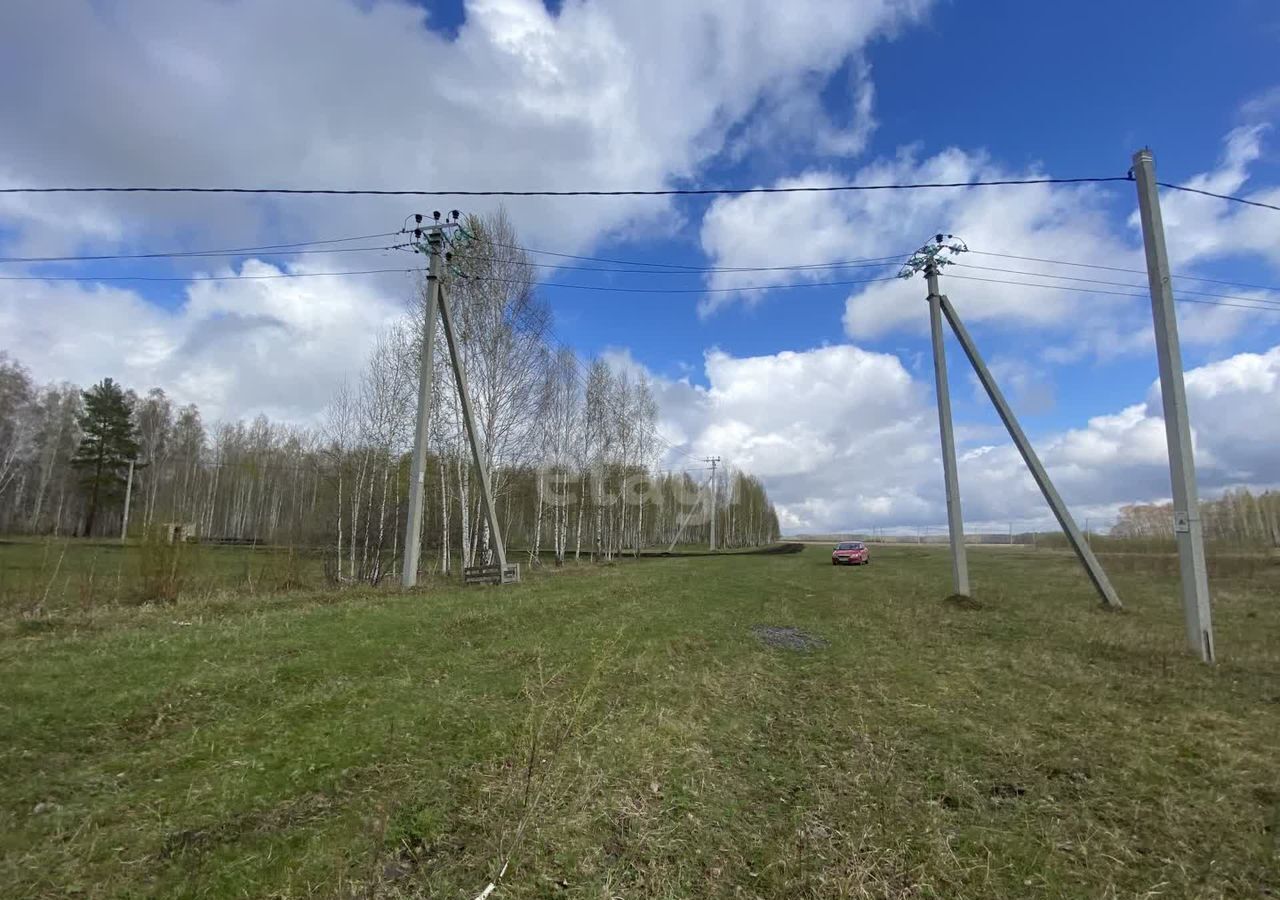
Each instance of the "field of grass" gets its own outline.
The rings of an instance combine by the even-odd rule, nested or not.
[[[318,551],[274,546],[228,546],[155,542],[122,544],[116,540],[12,538],[0,541],[0,616],[15,613],[38,617],[47,612],[57,613],[73,608],[85,611],[105,606],[171,601],[186,596],[204,596],[220,591],[253,594],[320,586],[325,583],[322,560]]]
[[[1267,558],[1247,567],[1220,566],[1214,581],[1219,666],[1205,667],[1186,654],[1174,570],[1162,557],[1107,560],[1127,610],[1105,613],[1070,555],[1009,548],[970,551],[977,608],[945,603],[950,567],[941,547],[879,548],[870,568],[834,568],[819,548],[795,555],[643,560],[535,573],[519,586],[401,592],[313,587],[183,596],[174,604],[8,602],[0,616],[0,897],[475,897],[494,880],[493,900],[544,897],[1257,897],[1280,893],[1280,566]],[[806,650],[762,643],[757,626],[794,627],[813,639]],[[0,569],[27,558],[30,547],[0,546]]]

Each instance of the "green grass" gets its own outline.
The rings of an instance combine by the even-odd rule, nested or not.
[[[0,896],[474,897],[511,861],[493,897],[1253,897],[1280,890],[1280,571],[1272,561],[1214,580],[1220,665],[1203,667],[1186,652],[1175,580],[1161,566],[1118,562],[1113,574],[1127,611],[1104,613],[1071,556],[1015,549],[970,552],[978,609],[947,604],[949,562],[939,547],[877,549],[872,567],[832,568],[826,553],[653,560],[540,572],[520,586],[397,593],[367,589],[214,595],[170,605],[82,604],[0,618]],[[755,625],[795,626],[829,643],[806,653],[764,647],[751,632]]]
[[[181,595],[205,595],[219,591],[259,593],[322,585],[325,581],[321,557],[317,551],[275,546],[230,546],[132,541],[125,545],[116,540],[17,538],[0,539],[0,614],[17,613],[35,617],[72,608],[87,610],[103,606],[170,601]]]

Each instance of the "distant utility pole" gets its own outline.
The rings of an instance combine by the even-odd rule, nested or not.
[[[1133,155],[1133,175],[1136,182],[1150,288],[1173,496],[1174,531],[1178,549],[1187,640],[1191,648],[1205,663],[1213,663],[1216,658],[1199,501],[1174,300],[1152,151],[1145,147]]]
[[[130,459],[129,465],[125,500],[124,505],[121,534],[121,543],[125,542],[127,537],[133,480],[136,460]]]
[[[711,551],[716,551],[716,526],[717,504],[717,491],[716,468],[722,458],[718,456],[704,458],[703,461],[709,463],[711,467],[711,503],[710,536],[709,546]]]
[[[697,495],[695,502],[685,513],[680,522],[677,530],[668,548],[668,554],[672,553],[681,536],[690,518],[694,511],[702,505],[705,494],[700,490]],[[710,479],[708,479],[708,486],[710,483]]]

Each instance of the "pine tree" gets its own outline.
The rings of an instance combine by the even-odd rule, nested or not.
[[[129,462],[137,457],[139,448],[127,395],[112,379],[108,378],[83,393],[84,409],[77,418],[83,435],[71,464],[81,472],[80,483],[89,497],[84,534],[90,536],[100,506],[122,500]]]

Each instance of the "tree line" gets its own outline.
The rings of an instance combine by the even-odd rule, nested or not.
[[[1255,495],[1245,487],[1228,491],[1217,499],[1201,501],[1200,511],[1203,533],[1206,540],[1235,546],[1280,547],[1280,491],[1271,490]],[[1111,530],[1111,535],[1117,537],[1170,539],[1174,537],[1172,503],[1160,504],[1136,504],[1122,507],[1118,520]]]
[[[195,404],[178,405],[159,387],[140,395],[108,378],[86,390],[68,383],[37,385],[20,362],[0,353],[0,532],[119,537],[129,492],[131,536],[154,535],[175,523],[204,540],[259,542],[323,548],[328,571],[334,579],[377,582],[397,568],[401,559],[422,348],[425,283],[411,312],[379,336],[359,376],[337,389],[320,422],[310,427],[273,422],[263,415],[248,421],[207,423]],[[536,272],[504,213],[464,221],[466,240],[453,240],[446,285],[481,437],[481,458],[493,485],[499,518],[511,559],[604,559],[676,542],[706,543],[714,489],[718,543],[725,547],[757,546],[777,540],[778,519],[761,481],[743,472],[722,469],[712,486],[705,471],[657,471],[666,446],[656,431],[657,407],[647,379],[615,370],[599,358],[583,364],[572,351],[549,343],[550,311],[536,293]],[[437,328],[425,486],[428,517],[422,536],[424,569],[446,572],[487,558],[490,542],[443,337]]]

